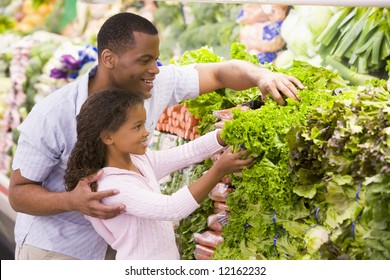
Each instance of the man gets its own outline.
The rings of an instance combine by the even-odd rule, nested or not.
[[[14,157],[10,181],[9,198],[11,205],[18,213],[15,229],[16,247],[15,259],[104,259],[108,246],[83,216],[87,215],[105,219],[111,218],[125,211],[124,205],[107,206],[100,203],[101,199],[119,193],[114,188],[110,191],[91,192],[90,183],[95,182],[102,172],[81,181],[73,191],[66,192],[63,179],[69,155],[77,138],[76,127],[77,122],[76,118],[81,106],[89,95],[108,88],[115,87],[141,92],[146,96],[145,106],[147,113],[147,130],[153,131],[162,112],[167,107],[189,98],[195,98],[200,94],[209,92],[219,88],[229,88],[240,90],[258,86],[264,99],[268,93],[280,104],[285,103],[280,91],[287,97],[296,99],[297,87],[304,88],[296,78],[270,71],[242,61],[233,60],[227,62],[192,65],[180,67],[172,65],[158,67],[159,45],[158,31],[149,20],[131,13],[120,13],[108,19],[101,28],[98,34],[98,66],[93,68],[88,74],[56,91],[34,106],[27,118],[18,128],[21,132],[16,153]]]

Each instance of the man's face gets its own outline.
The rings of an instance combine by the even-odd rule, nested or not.
[[[158,35],[151,35],[134,31],[135,41],[136,43],[134,47],[123,53],[118,55],[116,63],[110,74],[110,78],[113,85],[119,88],[128,89],[132,91],[141,91],[148,99],[151,95],[151,91],[155,77],[159,73],[159,69],[157,65],[157,60],[159,56],[159,39]]]

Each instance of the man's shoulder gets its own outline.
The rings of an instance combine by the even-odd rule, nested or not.
[[[168,64],[159,67],[160,71],[160,72],[157,76],[164,74],[167,74],[176,72],[181,73],[179,72],[193,71],[195,68],[195,64],[185,65]]]
[[[55,112],[70,110],[74,110],[75,102],[77,98],[78,90],[78,82],[74,81],[56,90],[55,91],[36,103],[32,111],[32,114],[34,111],[38,111],[42,114],[46,115]]]

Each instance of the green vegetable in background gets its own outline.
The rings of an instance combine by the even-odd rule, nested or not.
[[[368,7],[347,7],[341,9],[334,14],[330,20],[325,30],[317,37],[316,41],[319,45],[319,53],[324,56],[330,56],[360,74],[370,74],[381,78],[385,78],[384,68],[386,59],[390,58],[390,9],[386,8]]]

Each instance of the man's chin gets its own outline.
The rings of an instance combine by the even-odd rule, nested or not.
[[[145,99],[149,99],[152,95],[151,92],[143,92],[143,95]]]

